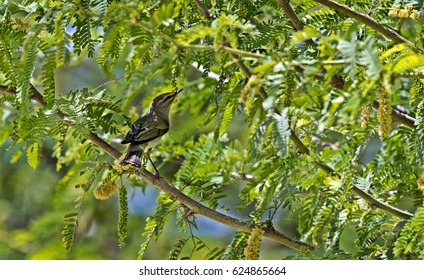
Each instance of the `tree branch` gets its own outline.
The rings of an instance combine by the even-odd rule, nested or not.
[[[289,3],[289,0],[276,0],[276,1],[283,10],[284,11],[286,15],[292,23],[296,31],[300,31],[304,29],[303,23],[300,20],[297,16],[292,8]],[[343,89],[344,85],[344,80],[338,75],[336,74],[332,76],[330,83],[333,87],[340,89]],[[304,42],[309,45],[316,45],[314,41],[312,39],[308,39]],[[323,73],[327,72],[323,65],[320,68]]]
[[[251,225],[247,223],[229,216],[213,210],[192,199],[162,179],[161,179],[144,169],[143,170],[134,172],[137,176],[153,185],[178,201],[188,208],[194,213],[204,216],[221,223],[245,232],[250,232],[255,225]],[[267,228],[263,228],[265,236],[289,247],[297,250],[304,249],[314,250],[314,246],[292,238],[273,229]],[[88,138],[92,143],[116,159],[120,158],[122,154],[94,133],[89,133]],[[40,92],[34,87],[32,87],[33,92],[32,99],[44,107],[46,105]],[[12,94],[16,94],[16,89],[9,88],[5,86],[0,85],[0,93]],[[70,126],[76,126],[71,122],[66,120],[64,114],[59,111],[56,115],[59,120]]]
[[[206,6],[199,0],[194,0],[196,4],[203,14],[203,15],[206,19],[210,21],[211,19],[212,21],[212,18]]]
[[[328,0],[315,0],[315,1],[335,10],[350,17],[355,19],[360,22],[372,28],[391,40],[398,43],[406,43],[410,45],[415,47],[415,45],[410,41],[393,30],[381,24],[368,15],[357,12],[349,7],[346,6],[334,1]]]
[[[216,221],[234,228],[236,228],[242,231],[250,232],[255,225],[249,225],[244,222],[226,215],[213,210],[201,204],[187,196],[161,179],[144,169],[135,173],[145,180],[176,199],[195,213],[197,213]],[[264,236],[268,237],[294,249],[306,248],[311,250],[315,250],[313,246],[291,238],[275,230],[267,228],[263,228],[264,232]]]
[[[295,13],[291,7],[289,3],[289,0],[276,0],[276,1],[278,4],[284,11],[286,15],[292,23],[296,31],[299,31],[303,30],[303,25],[302,23]]]

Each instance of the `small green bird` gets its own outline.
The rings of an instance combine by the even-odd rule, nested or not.
[[[148,153],[151,149],[158,144],[162,136],[168,132],[169,128],[169,112],[172,104],[176,97],[183,89],[180,89],[175,91],[162,94],[154,98],[149,108],[149,112],[134,122],[125,137],[121,142],[123,144],[129,144],[125,157],[120,163],[121,167],[129,164],[137,168],[141,168],[141,157],[145,152],[148,156]],[[153,165],[157,173],[156,167]],[[151,161],[150,156],[149,159]]]

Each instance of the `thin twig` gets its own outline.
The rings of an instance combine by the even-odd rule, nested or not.
[[[212,18],[206,6],[199,0],[194,0],[196,4],[203,14],[206,19],[210,21],[211,19],[212,21]]]

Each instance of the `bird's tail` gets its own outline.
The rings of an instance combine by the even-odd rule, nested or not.
[[[141,168],[141,157],[143,153],[143,149],[139,147],[135,147],[130,145],[126,154],[124,158],[120,163],[120,166],[125,166],[129,164],[134,167],[137,168]]]

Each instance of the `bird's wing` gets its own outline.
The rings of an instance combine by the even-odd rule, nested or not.
[[[148,117],[144,116],[136,121],[131,128],[121,143],[124,144],[132,143],[133,144],[140,145],[151,141],[163,135],[168,132],[169,128],[169,123],[165,120],[152,117]]]

